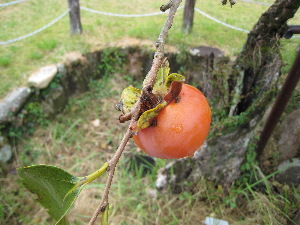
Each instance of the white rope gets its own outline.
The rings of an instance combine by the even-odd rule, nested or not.
[[[19,1],[15,1],[7,3],[0,4],[0,7],[4,7],[14,5],[28,0],[17,0]]]
[[[223,25],[224,26],[228,27],[235,30],[247,33],[249,33],[249,31],[241,28],[236,27],[221,21],[209,15],[202,11],[197,8],[195,8],[195,12],[196,11],[206,17],[218,23]]]
[[[196,11],[206,17],[222,25],[238,31],[240,31],[245,33],[249,33],[249,31],[241,28],[236,27],[221,21],[211,16],[200,10],[196,8],[195,7],[195,11]],[[292,38],[300,38],[300,36],[294,36],[296,35],[292,36]]]
[[[0,45],[10,44],[11,43],[19,41],[32,36],[44,30],[60,20],[62,18],[70,11],[68,10],[67,10],[58,17],[51,22],[35,31],[32,32],[28,34],[14,39],[2,42],[0,42]],[[89,12],[105,15],[109,16],[124,17],[142,17],[159,15],[164,14],[164,12],[160,12],[144,14],[120,14],[105,12],[95,10],[84,7],[80,7],[80,8]],[[234,26],[221,21],[209,15],[202,11],[197,8],[194,10],[206,17],[224,26],[228,27],[232,29],[246,33],[249,33],[249,31],[244,29],[240,28]],[[300,36],[294,36],[291,38],[300,38]],[[182,6],[177,9],[181,9],[185,7]],[[21,0],[17,2],[26,1],[28,0]]]
[[[122,14],[112,13],[100,11],[95,10],[84,7],[80,7],[80,8],[89,12],[95,13],[103,15],[119,17],[143,17],[159,15],[164,14],[164,12],[159,12],[143,14]]]
[[[265,3],[252,1],[248,0],[239,0],[241,1],[249,3],[258,4],[262,5],[271,6],[272,4]]]
[[[67,10],[58,17],[51,22],[35,31],[32,32],[26,35],[10,40],[2,42],[0,42],[0,45],[10,44],[11,43],[19,41],[32,36],[44,30],[60,20],[62,18],[70,11],[68,10]]]

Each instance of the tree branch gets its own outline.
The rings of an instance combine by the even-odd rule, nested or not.
[[[151,68],[146,77],[143,83],[143,87],[141,96],[144,94],[151,93],[156,79],[157,74],[159,70],[162,65],[164,57],[164,46],[165,42],[168,32],[172,25],[175,14],[182,0],[171,0],[165,5],[161,6],[161,10],[164,11],[170,9],[168,17],[166,21],[156,42],[156,50]],[[112,182],[115,170],[117,164],[119,159],[123,152],[127,143],[132,136],[133,132],[132,128],[138,119],[139,118],[141,99],[140,97],[131,112],[131,121],[129,126],[116,152],[112,158],[109,162],[108,173],[108,177],[102,198],[88,225],[93,225],[95,222],[99,214],[104,211],[108,204],[108,199],[110,187]]]
[[[104,212],[105,209],[108,203],[108,197],[110,188],[114,174],[116,166],[117,163],[128,141],[132,135],[132,131],[128,128],[121,142],[121,143],[112,159],[109,161],[108,174],[108,179],[107,179],[103,195],[100,203],[98,207],[94,213],[88,225],[93,225],[95,222],[100,212]]]
[[[174,1],[170,1],[167,5],[171,3],[170,10],[168,17],[156,42],[156,53],[155,53],[153,62],[152,66],[145,79],[143,83],[143,91],[146,91],[146,89],[153,86],[155,82],[156,76],[162,64],[164,56],[164,46],[167,34],[172,25],[175,14],[182,0],[172,0]]]

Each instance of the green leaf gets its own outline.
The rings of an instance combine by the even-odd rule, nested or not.
[[[153,121],[154,118],[157,117],[161,110],[166,106],[166,102],[164,101],[163,103],[158,105],[154,108],[146,111],[141,115],[137,123],[137,131],[141,130],[150,126]]]
[[[125,114],[130,112],[131,110],[131,109],[137,101],[141,94],[141,90],[138,89],[133,87],[127,87],[122,91],[121,98],[120,102],[117,105],[118,110],[122,111]]]
[[[146,128],[152,124],[155,118],[164,107],[178,97],[181,91],[183,82],[185,81],[185,77],[181,75],[175,73],[169,74],[170,70],[169,63],[167,59],[165,59],[161,67],[158,71],[154,85],[152,90],[148,91],[150,93],[144,93],[142,94],[140,90],[132,87],[125,88],[121,95],[121,99],[119,103],[117,103],[116,108],[123,112],[123,114],[128,116],[132,108],[139,98],[141,99],[140,113],[142,113],[137,123],[130,127],[136,132],[142,129]],[[146,79],[152,79],[147,77],[144,81],[143,86],[150,81]],[[127,120],[124,119],[120,120],[122,122]]]
[[[164,85],[168,88],[170,87],[173,81],[183,82],[185,81],[185,77],[182,75],[175,73],[171,73],[173,74],[168,75]]]
[[[156,80],[153,89],[153,93],[156,94],[163,96],[164,94],[165,92],[166,94],[167,89],[165,85],[165,83],[169,74],[170,70],[169,63],[167,60],[163,63],[165,64],[160,68],[156,77]]]
[[[50,216],[57,221],[56,225],[65,225],[69,224],[65,216],[69,210],[79,194],[83,186],[80,186],[74,190],[74,191],[67,195],[68,192],[79,182],[81,178],[76,177],[61,169],[53,166],[43,165],[36,165],[38,166],[33,166],[21,168],[18,168],[18,173],[21,178],[22,182],[27,189],[38,196],[37,201],[47,209]]]

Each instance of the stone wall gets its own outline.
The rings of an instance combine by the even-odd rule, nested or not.
[[[122,47],[113,49],[105,49],[84,54],[73,52],[66,55],[61,63],[53,64],[40,68],[30,75],[27,86],[17,88],[7,95],[0,103],[0,162],[6,163],[12,158],[12,149],[10,142],[12,136],[10,131],[13,127],[21,130],[28,125],[28,118],[32,118],[36,116],[53,117],[64,110],[70,98],[88,90],[90,80],[100,79],[106,73],[105,68],[102,64],[107,63],[105,57],[113,57],[117,56],[122,58],[124,73],[131,75],[134,79],[142,81],[150,69],[155,51],[144,48],[138,47]],[[229,58],[225,57],[223,52],[218,49],[207,47],[198,47],[182,52],[174,52],[166,53],[171,67],[171,72],[177,72],[184,71],[184,75],[188,78],[187,82],[197,86],[210,98],[213,96],[212,87],[212,72],[220,70],[229,62]]]

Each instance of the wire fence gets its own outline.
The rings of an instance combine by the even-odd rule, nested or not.
[[[79,8],[88,12],[94,13],[102,15],[117,17],[125,17],[129,18],[140,17],[145,17],[161,15],[167,12],[158,12],[142,14],[122,14],[106,12],[96,10],[84,7]],[[4,41],[0,42],[0,45],[4,45],[13,43],[33,36],[34,35],[46,29],[54,24],[64,17],[70,10],[67,10],[59,16],[49,23],[42,27],[28,34],[6,41]],[[197,8],[194,10],[203,16],[215,22],[224,26],[241,32],[248,33],[251,31],[247,30],[246,30],[232,25],[219,20],[211,16]],[[4,4],[0,4],[0,6],[6,5],[11,5],[26,1],[28,0],[18,0],[20,1],[16,1]],[[258,4],[266,5],[266,3],[247,1],[249,0],[241,0],[241,1],[253,3]],[[295,35],[291,38],[300,38],[300,36],[295,36]],[[182,6],[178,8],[180,9],[185,8]]]
[[[95,10],[89,8],[83,7],[81,7],[79,8],[89,12],[98,14],[103,15],[117,17],[146,17],[160,15],[164,14],[166,12],[159,12],[143,14],[121,14],[106,12]],[[181,8],[183,7],[178,7]]]
[[[30,37],[46,29],[51,26],[57,22],[66,15],[69,11],[70,10],[67,10],[55,19],[49,23],[42,27],[26,35],[24,35],[20,37],[6,41],[2,42],[0,42],[0,45],[4,45],[13,43]]]
[[[249,31],[244,29],[240,28],[234,26],[221,21],[209,15],[202,11],[197,8],[195,8],[195,11],[208,18],[209,19],[214,21],[226,27],[228,27],[235,30],[247,33],[249,33]]]
[[[23,2],[28,1],[26,0],[16,0],[18,1],[13,1],[8,3],[4,3],[0,4],[0,7],[4,7],[13,5]],[[271,4],[259,2],[247,0],[241,0],[239,1],[250,3],[262,5],[271,6]],[[159,14],[160,13],[155,13],[155,15]]]
[[[17,1],[10,2],[8,3],[4,3],[0,4],[0,7],[5,7],[17,4],[23,2],[28,1],[26,0],[19,0]]]

